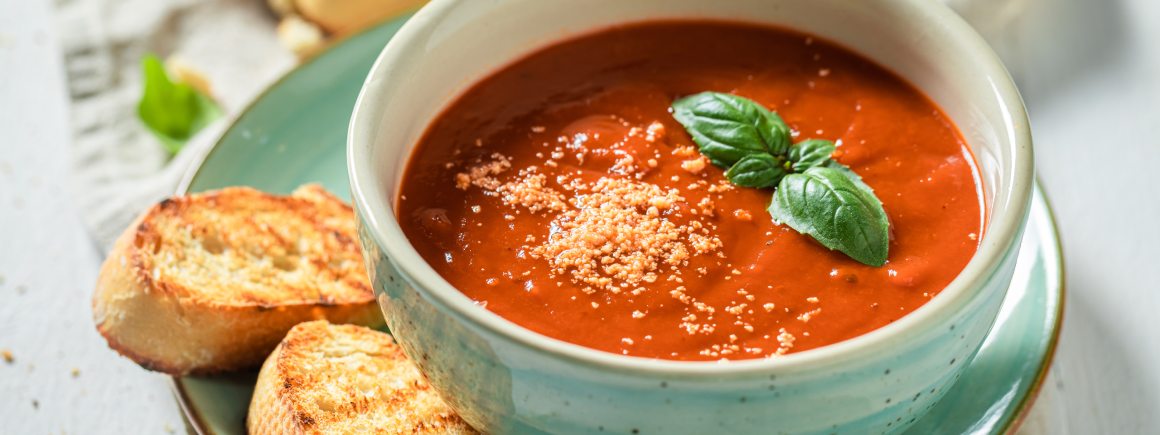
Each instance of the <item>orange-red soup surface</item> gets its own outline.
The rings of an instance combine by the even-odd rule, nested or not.
[[[490,311],[540,334],[616,354],[677,360],[751,359],[801,351],[849,339],[891,323],[929,301],[960,272],[976,250],[983,221],[973,158],[953,124],[927,97],[894,74],[836,45],[786,30],[719,22],[677,21],[617,27],[550,46],[500,70],[473,86],[432,123],[411,156],[397,202],[401,227],[421,255],[452,285]],[[668,111],[674,99],[703,91],[727,92],[750,98],[779,113],[794,131],[795,139],[820,138],[838,142],[834,158],[860,174],[883,202],[892,226],[889,260],[883,268],[866,266],[770,220],[767,210],[772,191],[732,187],[721,170],[702,159],[690,137]]]

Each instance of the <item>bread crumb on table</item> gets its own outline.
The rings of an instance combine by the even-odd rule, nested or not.
[[[0,357],[2,357],[5,363],[12,364],[16,361],[11,350],[7,349],[3,349],[5,350],[0,350]]]

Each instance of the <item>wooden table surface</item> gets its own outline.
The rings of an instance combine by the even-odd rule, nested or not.
[[[1018,75],[1032,116],[1039,174],[1057,213],[1066,252],[1068,296],[1064,331],[1043,406],[1042,418],[1052,419],[1052,432],[1078,434],[1160,434],[1160,287],[1150,273],[1160,271],[1160,0],[1041,0],[1074,9],[1073,18],[1051,31],[1058,43],[1009,62]],[[11,352],[12,362],[0,361],[0,433],[168,433],[185,431],[164,376],[145,371],[112,353],[92,327],[89,302],[101,255],[85,235],[69,187],[69,113],[51,1],[0,0],[0,351]]]

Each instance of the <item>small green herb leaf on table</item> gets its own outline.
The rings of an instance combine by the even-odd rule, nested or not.
[[[162,63],[156,56],[148,55],[142,59],[144,90],[137,109],[138,116],[150,132],[154,134],[170,154],[176,154],[193,135],[222,115],[221,109],[208,97],[202,94],[187,84],[171,81]]]

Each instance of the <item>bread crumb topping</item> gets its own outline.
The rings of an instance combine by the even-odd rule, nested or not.
[[[783,355],[793,348],[794,342],[796,341],[796,337],[784,328],[780,328],[779,333],[776,338],[780,345],[775,354]]]
[[[555,190],[547,187],[547,177],[542,174],[536,173],[534,168],[521,170],[521,177],[514,181],[502,184],[495,190],[501,194],[501,198],[506,205],[521,206],[534,213],[544,210],[560,212],[566,209],[567,205],[562,194]]]
[[[495,176],[501,174],[511,168],[511,164],[510,159],[503,155],[498,153],[493,153],[490,161],[473,166],[466,172],[458,173],[455,180],[457,189],[466,190],[470,187],[475,186],[494,191],[499,187],[499,183]]]
[[[592,184],[572,183],[578,194],[569,200],[573,208],[561,214],[552,224],[557,228],[543,244],[533,247],[529,252],[532,257],[546,259],[556,275],[570,275],[573,281],[584,286],[584,291],[590,294],[600,290],[616,293],[648,283],[657,282],[661,274],[678,271],[692,256],[709,254],[721,247],[721,241],[710,233],[704,225],[695,220],[685,224],[676,223],[669,216],[680,213],[675,206],[686,202],[674,189],[666,190],[652,184],[623,179],[604,177]]]
[[[513,181],[501,182],[497,177],[511,169],[511,159],[494,152],[488,161],[483,161],[456,175],[456,187],[465,190],[473,186],[483,189],[485,194],[498,197],[507,205],[534,213],[545,211],[558,213],[552,223],[553,231],[540,243],[528,247],[530,257],[546,260],[554,276],[566,276],[590,295],[602,290],[615,294],[625,291],[643,291],[640,285],[655,283],[664,275],[679,276],[681,267],[687,265],[690,258],[718,251],[723,244],[704,223],[695,219],[684,221],[685,214],[711,216],[713,203],[707,197],[692,207],[676,189],[664,189],[654,184],[624,178],[604,177],[590,183],[564,176],[555,180],[573,196],[567,199],[560,191],[549,186],[547,177],[534,166],[521,169]],[[633,158],[627,156],[619,158],[615,167],[625,168]],[[650,135],[663,129],[650,126]],[[504,219],[515,219],[509,213]]]
[[[707,162],[704,157],[697,158],[686,160],[681,163],[681,168],[689,172],[694,174],[698,174],[705,169]]]

